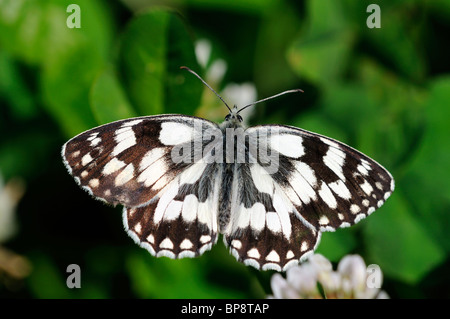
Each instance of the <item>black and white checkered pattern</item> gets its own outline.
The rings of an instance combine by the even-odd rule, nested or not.
[[[221,233],[232,255],[245,264],[264,270],[271,269],[282,271],[304,259],[317,247],[322,232],[353,225],[372,213],[384,203],[394,189],[394,181],[390,173],[373,160],[349,146],[332,139],[294,127],[275,125],[264,125],[244,129],[235,108],[221,125],[200,118],[181,115],[149,116],[118,121],[89,130],[71,139],[63,146],[62,157],[69,172],[80,186],[96,198],[108,203],[123,205],[123,221],[128,234],[140,245],[153,255],[174,258],[195,257],[212,248]],[[277,159],[277,167],[274,171],[268,165],[268,157]],[[241,137],[227,134],[227,129],[239,130]],[[193,150],[200,148],[200,157],[194,152],[179,151],[184,148]]]

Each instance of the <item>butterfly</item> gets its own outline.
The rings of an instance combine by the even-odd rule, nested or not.
[[[72,138],[62,148],[62,159],[68,171],[82,188],[95,198],[110,204],[123,206],[123,223],[128,234],[135,242],[155,256],[164,256],[175,259],[198,256],[211,249],[221,233],[225,244],[238,261],[261,270],[283,271],[307,259],[319,244],[322,232],[351,226],[371,214],[384,203],[394,190],[394,180],[391,174],[375,161],[353,148],[333,139],[295,127],[282,125],[263,125],[245,128],[240,112],[247,107],[268,99],[259,100],[240,109],[232,108],[197,74],[186,67],[182,67],[196,76],[224,102],[230,112],[221,125],[201,118],[184,115],[165,115],[147,116],[121,120],[91,129]],[[289,90],[272,97],[300,90]]]

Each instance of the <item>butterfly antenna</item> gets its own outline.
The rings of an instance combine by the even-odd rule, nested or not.
[[[210,86],[195,72],[189,68],[185,66],[181,66],[180,69],[184,69],[188,71],[194,75],[205,85],[213,92],[214,92],[217,97],[223,102],[230,112],[231,114],[232,110],[231,109],[221,96]]]
[[[304,91],[300,89],[294,89],[292,90],[288,90],[272,96],[270,97],[265,98],[249,104],[245,106],[238,110],[236,114],[237,114],[242,111],[248,107],[256,104],[262,102],[278,97],[285,94],[292,93],[302,92],[303,93]]]

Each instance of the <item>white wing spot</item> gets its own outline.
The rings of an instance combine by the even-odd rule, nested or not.
[[[88,175],[88,172],[86,171],[84,171],[81,173],[81,177],[84,178]]]
[[[293,189],[300,199],[304,204],[308,204],[311,200],[315,200],[317,199],[316,192],[307,181],[305,177],[300,173],[298,172],[293,172],[289,178],[289,182]]]
[[[383,190],[383,187],[381,183],[380,182],[376,182],[375,185],[379,190]]]
[[[277,191],[273,196],[273,206],[275,209],[278,215],[281,225],[282,231],[286,238],[289,240],[291,235],[292,227],[289,215],[289,211],[293,208],[291,207],[287,207],[290,203],[286,201],[284,201],[282,197],[281,197]]]
[[[140,222],[139,222],[135,225],[134,230],[137,234],[140,234],[142,229],[142,227]]]
[[[198,200],[196,196],[192,194],[186,196],[184,200],[183,205],[181,216],[185,222],[191,222],[195,220],[197,216],[198,202]]]
[[[134,176],[134,168],[132,163],[129,163],[122,172],[118,175],[117,176],[115,180],[115,186],[120,186],[126,183],[131,180]]]
[[[174,246],[172,241],[167,237],[160,243],[159,247],[162,249],[168,249],[172,250]]]
[[[328,187],[326,183],[322,182],[321,188],[318,193],[319,195],[323,200],[330,208],[335,209],[337,208],[337,202],[334,196]]]
[[[250,167],[250,169],[251,175],[256,188],[259,192],[271,194],[273,193],[273,180],[271,176],[269,175],[265,169],[256,163]]]
[[[366,160],[362,159],[361,158],[361,162],[364,167],[369,171],[372,169],[370,165]]]
[[[133,217],[131,216],[136,212],[136,208],[132,208],[128,210],[129,214],[129,217]]]
[[[79,151],[75,151],[71,156],[74,158],[79,156],[80,155],[80,151],[78,150]]]
[[[90,153],[88,153],[82,157],[81,165],[82,164],[84,166],[85,166],[93,160],[93,159],[90,155]]]
[[[278,254],[275,250],[273,250],[266,256],[265,260],[273,262],[280,262],[280,258]]]
[[[360,184],[361,189],[368,195],[369,195],[373,192],[373,188],[366,179],[363,184]]]
[[[301,136],[286,134],[280,134],[278,135],[272,135],[270,138],[270,147],[279,153],[285,156],[293,158],[298,158],[304,155],[305,153],[304,149],[302,145],[303,140]]]
[[[163,144],[168,146],[181,144],[190,141],[194,138],[194,127],[180,123],[174,122],[165,122],[161,124],[161,129],[159,139]]]
[[[240,228],[244,229],[248,227],[250,223],[251,212],[251,208],[247,209],[244,204],[241,204],[238,209],[238,213],[234,215],[233,226],[235,228]]]
[[[261,203],[255,203],[250,210],[250,225],[253,231],[260,231],[264,228],[266,221],[266,213],[264,205]]]
[[[171,221],[177,219],[180,215],[182,208],[183,202],[174,200],[170,202],[166,209],[164,216],[164,220],[169,221]]]
[[[253,249],[250,249],[247,253],[248,256],[252,258],[258,259],[260,258],[260,254],[258,250],[255,248],[251,248]]]
[[[349,190],[345,184],[342,180],[338,180],[338,181],[330,183],[328,186],[340,197],[347,200],[351,198],[351,194]]]
[[[319,224],[322,225],[328,225],[329,223],[329,219],[324,215],[322,215],[319,220]]]
[[[241,249],[242,247],[242,242],[239,240],[235,239],[231,241],[231,246],[237,249]]]
[[[202,235],[200,238],[200,242],[203,244],[207,243],[211,241],[211,236],[209,235]]]
[[[362,165],[358,165],[357,168],[357,169],[362,175],[367,176],[368,176],[369,173],[367,169]]]
[[[89,182],[89,186],[93,188],[95,188],[99,186],[99,179],[91,179]]]
[[[90,134],[90,135],[87,139],[88,141],[92,141],[93,140],[98,136],[98,132],[97,132]]]
[[[344,175],[343,172],[343,167],[345,160],[345,153],[339,149],[335,149],[332,147],[330,147],[327,152],[323,159],[324,164],[338,176],[342,181],[346,180]]]
[[[368,207],[370,204],[369,200],[365,199],[362,201],[363,206]]]
[[[165,154],[165,149],[161,147],[159,148],[154,148],[146,153],[143,157],[139,165],[139,170],[141,171],[145,169],[151,165]]]
[[[105,175],[108,175],[113,173],[119,170],[125,166],[126,164],[125,162],[121,161],[114,157],[114,158],[107,163],[103,169],[102,173]]]
[[[309,249],[309,245],[308,242],[304,241],[303,241],[301,245],[301,249],[300,247],[301,252],[303,252]]]
[[[317,184],[317,179],[314,171],[310,166],[303,162],[296,162],[295,165],[296,170],[301,174],[306,181],[311,187],[315,187]]]
[[[155,240],[153,234],[150,234],[146,239],[149,243],[154,244]]]
[[[290,259],[295,257],[294,252],[293,254],[292,250],[289,250],[286,254],[286,259]]]
[[[136,143],[136,139],[135,134],[131,127],[124,127],[122,128],[117,130],[115,136],[115,140],[118,144],[115,147],[112,153],[112,156],[116,156],[125,150],[135,145]]]
[[[163,194],[160,199],[157,205],[153,216],[153,220],[155,224],[159,224],[163,218],[166,210],[170,203],[175,197],[178,193],[178,185],[177,181],[174,181],[165,188]]]
[[[205,169],[208,164],[209,163],[203,162],[202,161],[193,164],[188,168],[181,173],[180,178],[180,185],[187,184],[193,184],[198,181],[203,174]]]
[[[94,139],[93,139],[90,144],[92,147],[93,147],[100,143],[101,141],[102,140],[98,137]]]
[[[143,182],[146,187],[148,187],[152,185],[156,182],[166,173],[167,169],[168,169],[166,164],[164,158],[160,158],[160,159],[156,161],[151,165],[141,172],[138,178],[138,182]]]
[[[269,230],[270,230],[275,233],[278,233],[282,231],[280,220],[278,214],[274,212],[268,212],[266,215],[266,224]]]
[[[180,248],[185,250],[187,249],[191,249],[193,246],[192,242],[188,239],[185,239],[181,242],[180,247]]]
[[[354,214],[356,215],[357,214],[361,211],[360,207],[358,205],[352,204],[350,207],[350,211]]]

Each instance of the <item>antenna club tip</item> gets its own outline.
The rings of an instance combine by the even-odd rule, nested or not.
[[[190,70],[188,67],[184,66],[180,66],[180,69]]]

